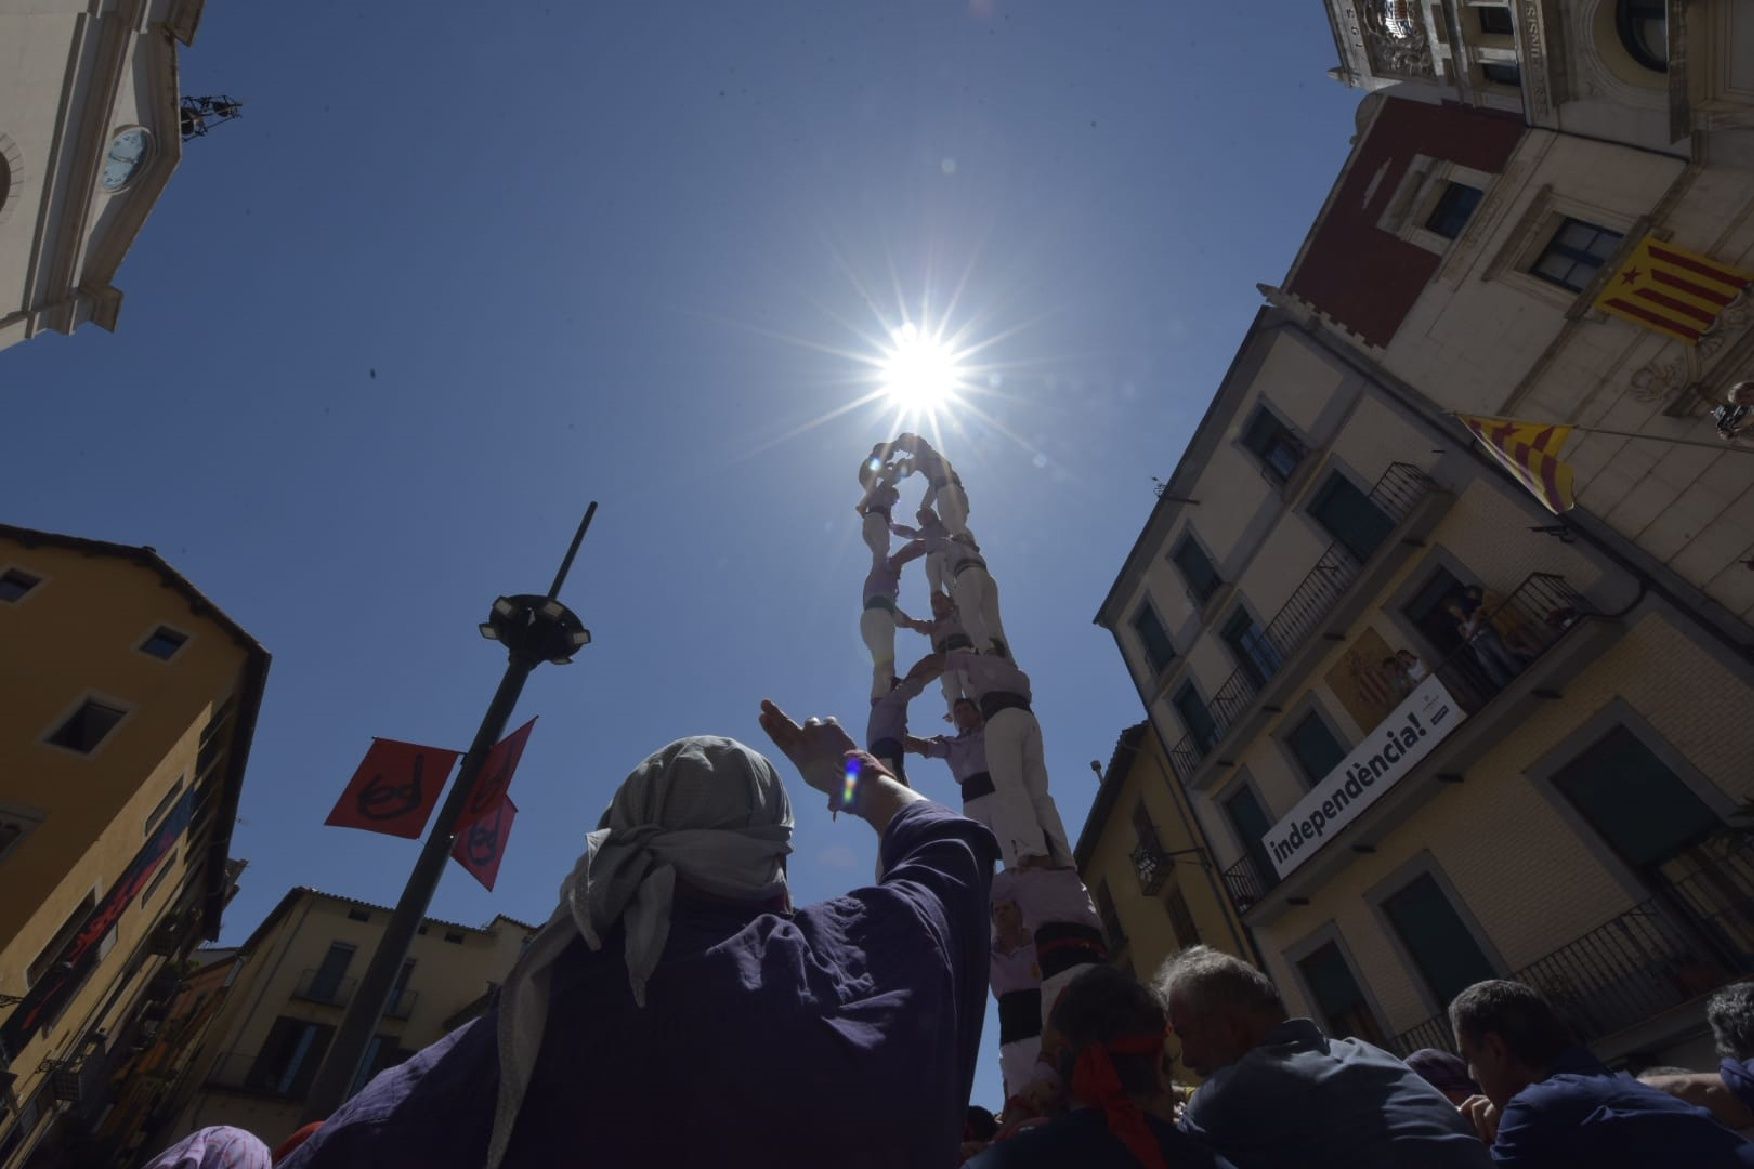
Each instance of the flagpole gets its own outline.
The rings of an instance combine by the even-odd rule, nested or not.
[[[327,1119],[349,1098],[367,1046],[387,1007],[396,980],[451,854],[457,827],[489,752],[502,736],[530,673],[544,661],[563,665],[591,638],[578,619],[557,597],[598,506],[591,501],[548,593],[499,597],[481,628],[482,635],[506,645],[508,665],[464,758],[457,779],[442,806],[358,988],[349,1005],[309,1092],[301,1123]]]
[[[1584,426],[1572,424],[1566,424],[1574,431],[1579,433],[1658,441],[1675,445],[1700,447],[1728,453],[1743,453],[1754,454],[1754,447],[1742,446],[1726,441],[1711,442],[1700,440],[1672,438],[1653,434]]]
[[[1747,446],[1725,441],[1712,442],[1700,440],[1675,438],[1654,434],[1586,426],[1573,423],[1534,423],[1530,425],[1548,425],[1567,428],[1580,434],[1589,434],[1664,442],[1673,445],[1699,447],[1727,453],[1741,453],[1754,454],[1754,446]],[[1465,417],[1490,418],[1494,421],[1510,422],[1529,420],[1499,418],[1495,416],[1465,415],[1461,412],[1447,411],[1448,416],[1459,419]]]

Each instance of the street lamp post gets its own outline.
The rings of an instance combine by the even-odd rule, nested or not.
[[[557,597],[598,506],[591,501],[547,594],[522,594],[498,597],[480,629],[483,636],[506,646],[508,665],[461,765],[457,779],[440,810],[381,939],[311,1087],[303,1118],[305,1122],[328,1118],[348,1098],[369,1041],[387,1006],[398,974],[444,870],[459,822],[489,751],[500,740],[530,673],[541,663],[568,664],[577,650],[590,643],[590,632]]]

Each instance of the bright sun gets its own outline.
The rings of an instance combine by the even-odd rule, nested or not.
[[[911,322],[891,331],[891,347],[884,355],[881,368],[883,389],[890,401],[906,414],[932,414],[954,401],[963,378],[957,355],[941,337],[928,334]]]

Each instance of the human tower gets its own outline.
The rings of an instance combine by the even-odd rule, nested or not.
[[[1048,786],[1041,728],[1033,712],[1030,678],[1016,663],[1000,616],[998,587],[969,525],[969,500],[964,484],[951,463],[921,436],[905,433],[875,446],[860,466],[862,534],[873,558],[862,591],[861,633],[872,664],[871,709],[865,748],[906,783],[905,754],[944,758],[960,790],[965,814],[991,829],[999,843],[1003,865],[993,884],[991,989],[998,1003],[1002,1068],[1008,1101],[1027,1102],[1056,1088],[1057,1072],[1040,1058],[1043,1026],[1058,993],[1083,966],[1105,958],[1100,922],[1073,862],[1071,845]],[[908,707],[933,679],[938,680],[955,733],[921,738],[908,734]],[[898,607],[902,568],[924,557],[932,618],[911,618]],[[894,659],[897,628],[927,635],[933,650],[899,677]],[[927,483],[912,526],[894,522],[902,483],[916,473]],[[894,535],[908,541],[892,553]]]

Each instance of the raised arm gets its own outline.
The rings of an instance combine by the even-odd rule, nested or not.
[[[858,748],[835,719],[810,719],[801,727],[770,700],[762,700],[759,723],[777,747],[794,763],[807,785],[828,795],[831,810],[846,810],[868,821],[881,838],[898,811],[924,797],[899,782],[877,759]],[[849,772],[857,777],[850,789],[854,799],[847,801]]]

